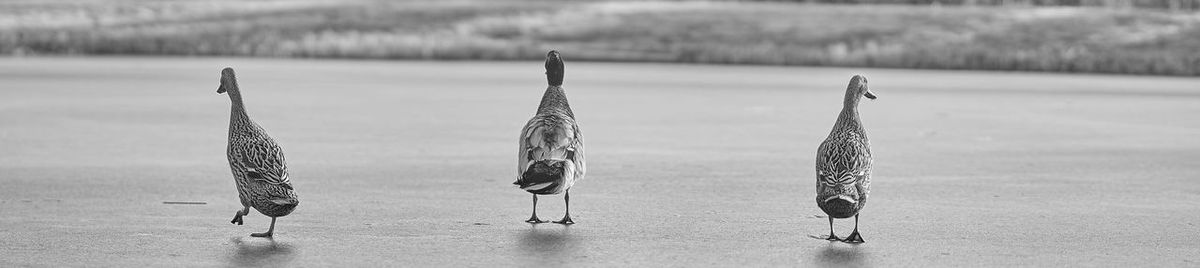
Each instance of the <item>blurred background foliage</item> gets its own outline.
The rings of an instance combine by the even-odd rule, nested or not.
[[[163,55],[464,60],[539,60],[549,48],[563,51],[569,60],[876,67],[905,68],[1005,70],[1139,74],[1195,76],[1200,73],[1200,0],[805,0],[783,1],[550,1],[516,0],[441,1],[323,0],[192,1],[178,0],[47,0],[0,2],[0,55]]]
[[[1128,8],[1151,8],[1175,10],[1191,10],[1200,9],[1200,0],[790,0],[790,2],[821,3],[858,4],[908,4],[931,5],[936,4],[955,5],[1018,6],[1022,5],[1031,6],[1082,6]]]

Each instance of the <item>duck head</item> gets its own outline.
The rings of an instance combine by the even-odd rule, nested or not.
[[[868,85],[868,81],[866,77],[862,75],[854,75],[851,79],[847,89],[847,98],[853,97],[858,99],[858,96],[864,96],[869,99],[876,99],[876,97],[869,89]]]
[[[235,76],[234,71],[232,68],[227,67],[222,70],[220,83],[217,89],[217,94],[222,94],[226,92],[230,89],[237,90],[237,85]]]
[[[564,73],[564,64],[560,54],[556,50],[552,50],[547,53],[545,62],[546,74],[550,86],[561,86],[563,81]]]

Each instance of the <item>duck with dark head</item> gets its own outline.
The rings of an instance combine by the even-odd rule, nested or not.
[[[533,195],[533,213],[528,223],[545,223],[537,217],[536,210],[538,195],[552,195],[563,194],[566,210],[564,217],[554,223],[573,224],[569,211],[569,190],[574,183],[584,178],[586,170],[583,136],[577,124],[562,86],[564,71],[563,59],[557,51],[551,51],[547,54],[545,62],[546,74],[549,86],[544,93],[536,113],[527,123],[522,130],[519,140],[517,180],[513,184]]]

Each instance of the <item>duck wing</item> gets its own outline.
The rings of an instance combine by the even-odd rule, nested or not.
[[[273,185],[277,185],[288,189],[292,189],[287,170],[286,163],[282,150],[275,142],[268,137],[263,136],[266,138],[244,140],[240,143],[233,147],[234,155],[240,163],[242,163],[249,178],[265,183]]]
[[[571,161],[575,167],[576,179],[581,179],[585,169],[583,137],[574,120],[566,116],[550,114],[534,116],[523,128],[519,141],[518,164],[518,182],[526,172],[533,162],[545,160],[558,160]]]
[[[845,184],[858,181],[858,180],[867,176],[871,167],[871,153],[868,145],[865,140],[854,137],[849,137],[842,139],[831,139],[823,142],[819,149],[816,168],[817,167],[819,178],[833,184]]]

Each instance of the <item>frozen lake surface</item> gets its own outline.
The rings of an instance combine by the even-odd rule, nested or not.
[[[530,195],[515,188],[517,135],[534,111],[546,86],[541,62],[412,62],[197,58],[5,58],[0,63],[0,266],[51,266],[485,266],[919,266],[1198,266],[1200,257],[1200,79],[1186,78],[905,70],[595,63],[571,62],[568,53],[565,88],[587,140],[589,175],[572,190],[574,226],[529,225]],[[879,100],[863,102],[860,110],[877,158],[871,199],[862,214],[860,230],[867,243],[855,246],[810,238],[828,233],[826,221],[814,201],[814,154],[834,122],[848,78],[857,72],[867,76]],[[301,202],[294,214],[279,219],[275,241],[247,237],[268,227],[270,219],[254,211],[241,227],[228,223],[240,205],[225,157],[229,99],[215,93],[221,67],[236,68],[249,113],[283,145]],[[542,197],[538,214],[547,220],[562,217],[562,196]],[[854,221],[839,220],[838,235],[848,235]],[[163,202],[204,202],[196,206]]]

